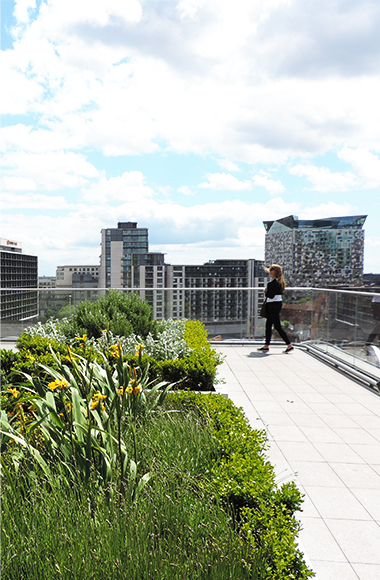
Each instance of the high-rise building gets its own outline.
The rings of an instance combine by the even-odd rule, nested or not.
[[[265,244],[265,264],[277,263],[282,265],[288,285],[293,286],[307,286],[324,287],[328,286],[362,284],[363,268],[364,238],[363,226],[367,215],[335,217],[311,220],[300,220],[295,216],[289,216],[278,220],[263,222],[266,231]]]
[[[137,222],[119,222],[117,228],[101,229],[101,259],[99,277],[99,288],[132,288],[132,254],[148,254],[148,228],[137,228]]]
[[[38,257],[22,253],[22,243],[5,239],[0,239],[0,261],[1,283],[1,317],[2,323],[7,322],[20,322],[25,324],[37,321],[38,317]]]

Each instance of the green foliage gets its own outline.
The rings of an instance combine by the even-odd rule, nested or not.
[[[294,304],[299,304],[306,303],[312,301],[312,296],[308,296],[306,297],[305,297],[298,299],[294,301]]]
[[[89,301],[84,301],[79,304],[74,313],[68,320],[65,330],[66,335],[72,338],[86,333],[88,337],[99,338],[105,328],[109,328],[114,335],[127,336],[134,333],[144,338],[150,333],[156,335],[156,326],[150,306],[145,302],[135,293],[125,293],[115,290],[109,290],[106,295],[95,302]]]
[[[177,393],[170,396],[176,405],[180,404],[186,409],[198,407],[203,416],[208,417],[221,452],[221,459],[214,463],[211,482],[217,496],[225,499],[233,508],[242,530],[254,554],[259,553],[266,565],[260,576],[260,580],[274,580],[305,579],[314,575],[307,567],[297,546],[296,538],[299,531],[299,523],[294,517],[294,512],[300,509],[302,501],[300,493],[293,482],[278,488],[275,483],[273,466],[267,461],[265,454],[266,438],[264,432],[252,430],[241,409],[236,408],[231,401],[219,395],[197,395],[190,393]]]
[[[199,391],[215,391],[214,385],[216,372],[216,365],[212,357],[203,351],[192,351],[190,355],[184,359],[161,361],[157,365],[162,379],[174,383],[176,389],[192,390]]]
[[[1,371],[1,383],[3,386],[4,382],[8,385],[9,381],[8,378],[14,366],[18,362],[19,354],[11,350],[5,349],[0,349]]]
[[[48,487],[34,468],[35,482],[24,488],[22,474],[17,478],[13,489],[4,484],[2,530],[2,579],[7,580],[49,580],[57,578],[64,580],[123,580],[128,579],[203,580],[207,578],[233,580],[258,580],[261,563],[252,553],[250,546],[241,540],[238,530],[234,529],[232,515],[209,490],[207,479],[213,461],[218,458],[217,445],[208,424],[195,413],[168,409],[167,413],[153,414],[150,419],[142,424],[139,439],[139,454],[145,459],[141,469],[154,471],[154,479],[146,485],[138,503],[128,497],[120,504],[117,495],[108,496],[100,489],[79,484],[71,488],[66,486],[63,478],[58,476]]]
[[[160,370],[162,380],[166,380],[176,384],[176,388],[188,390],[211,391],[215,391],[214,386],[217,366],[222,362],[222,357],[212,349],[207,339],[207,333],[203,324],[199,321],[185,320],[185,326],[184,339],[188,345],[192,349],[188,357],[175,360],[168,360],[160,362],[158,366]]]
[[[17,400],[17,408],[21,409],[29,403],[28,421],[23,421],[20,428],[19,416],[1,411],[2,452],[13,460],[14,445],[18,443],[17,461],[34,459],[38,461],[46,476],[51,478],[52,466],[59,464],[69,482],[94,480],[105,487],[119,477],[120,493],[124,493],[126,470],[129,464],[129,488],[133,497],[137,497],[149,478],[149,474],[137,478],[137,459],[136,433],[137,423],[141,417],[146,417],[163,402],[169,386],[163,383],[153,385],[149,382],[148,369],[143,367],[140,347],[137,366],[131,367],[123,361],[121,344],[113,346],[112,355],[117,361],[114,369],[109,363],[108,352],[104,353],[103,366],[88,358],[74,354],[68,349],[67,359],[63,361],[51,350],[56,367],[37,364],[54,380],[47,385],[36,373],[33,377],[27,374],[29,395],[19,398],[20,392],[15,389],[10,390],[10,395]],[[134,457],[128,461],[125,439],[125,425],[129,426],[134,446]],[[41,439],[37,442],[34,435],[37,429]]]
[[[175,384],[174,388],[179,389],[202,391],[214,391],[217,367],[221,362],[223,358],[212,349],[207,339],[207,334],[202,323],[198,321],[187,321],[165,321],[157,325],[158,332],[155,340],[150,333],[144,342],[144,354],[144,364],[149,364],[149,377],[151,381],[156,380],[166,381]],[[37,325],[21,336],[17,343],[21,356],[14,359],[13,371],[22,371],[33,375],[38,371],[41,375],[41,370],[28,359],[29,353],[34,357],[36,362],[49,366],[55,367],[55,360],[51,353],[49,345],[62,356],[66,355],[66,345],[61,341],[67,330],[65,326],[70,325],[70,321],[53,321],[44,325]],[[109,330],[102,333],[100,339],[90,339],[86,336],[85,341],[79,332],[69,343],[77,345],[71,350],[79,354],[84,354],[88,357],[91,350],[91,359],[101,363],[103,359],[102,352],[118,342],[119,338]],[[133,334],[128,337],[119,337],[124,353],[124,361],[135,367],[135,346],[140,337]],[[6,380],[13,384],[18,384],[20,380],[18,375],[7,370]],[[55,336],[58,340],[49,340],[48,336]]]
[[[51,579],[53,570],[59,578],[84,580],[133,577],[202,580],[209,577],[236,580],[305,580],[313,575],[306,565],[296,543],[299,526],[293,512],[300,508],[301,496],[293,483],[276,487],[273,469],[265,457],[265,433],[251,429],[241,410],[219,395],[176,392],[168,395],[161,413],[148,412],[149,421],[139,421],[138,437],[124,436],[123,456],[139,457],[139,472],[151,471],[155,484],[143,478],[133,480],[134,463],[128,477],[132,483],[132,494],[117,493],[113,479],[104,490],[95,479],[86,487],[80,479],[74,486],[68,485],[67,466],[69,459],[54,462],[55,477],[51,478],[44,464],[46,440],[40,446],[31,444],[24,433],[14,433],[13,442],[8,429],[3,436],[3,465],[6,481],[3,503],[3,577],[9,580],[24,578],[30,580]],[[92,363],[85,368],[77,356],[75,364],[83,370],[79,373],[72,371],[79,393],[86,393],[87,408],[96,404],[90,412],[98,414],[103,423],[94,422],[92,437],[98,432],[97,446],[91,449],[97,455],[111,435],[100,415],[111,416],[111,391],[119,403],[137,383],[131,383],[139,371],[126,367],[118,345],[114,351],[117,368],[104,374]],[[49,419],[40,425],[44,430],[49,422],[56,423],[56,446],[66,445],[64,436],[60,440],[58,434],[65,430],[64,419],[58,414],[60,395],[67,397],[69,386],[53,388],[48,400],[42,401]],[[72,426],[73,437],[86,439],[88,414],[81,404],[72,400],[78,407],[71,412],[84,414]],[[127,417],[126,428],[135,422],[137,416],[145,417],[145,408],[136,406],[133,397],[124,407]],[[20,446],[33,449],[28,462],[20,462]],[[114,406],[113,438],[117,449],[118,432],[117,410]],[[17,478],[12,475],[12,465],[7,459],[11,456],[18,467]],[[138,503],[133,494],[137,481],[142,484]],[[155,393],[151,410],[156,410],[155,402],[161,395]],[[107,392],[107,398],[99,399],[93,395]],[[136,358],[142,369],[141,347]],[[106,411],[98,410],[104,400],[107,406]]]

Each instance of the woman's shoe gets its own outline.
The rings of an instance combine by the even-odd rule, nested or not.
[[[293,350],[294,350],[294,347],[290,345],[290,346],[286,348],[284,352],[287,353],[288,353]]]
[[[266,347],[264,346],[257,349],[259,351],[269,351],[269,347]]]

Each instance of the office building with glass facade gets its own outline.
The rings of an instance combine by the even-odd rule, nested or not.
[[[99,279],[99,288],[132,288],[132,254],[146,254],[149,252],[148,245],[148,228],[138,228],[136,222],[119,222],[117,228],[101,229],[101,249]]]

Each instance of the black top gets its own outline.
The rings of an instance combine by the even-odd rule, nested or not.
[[[267,288],[266,297],[272,299],[277,295],[282,295],[283,293],[283,289],[280,283],[275,279],[272,280],[272,281],[268,283]]]

